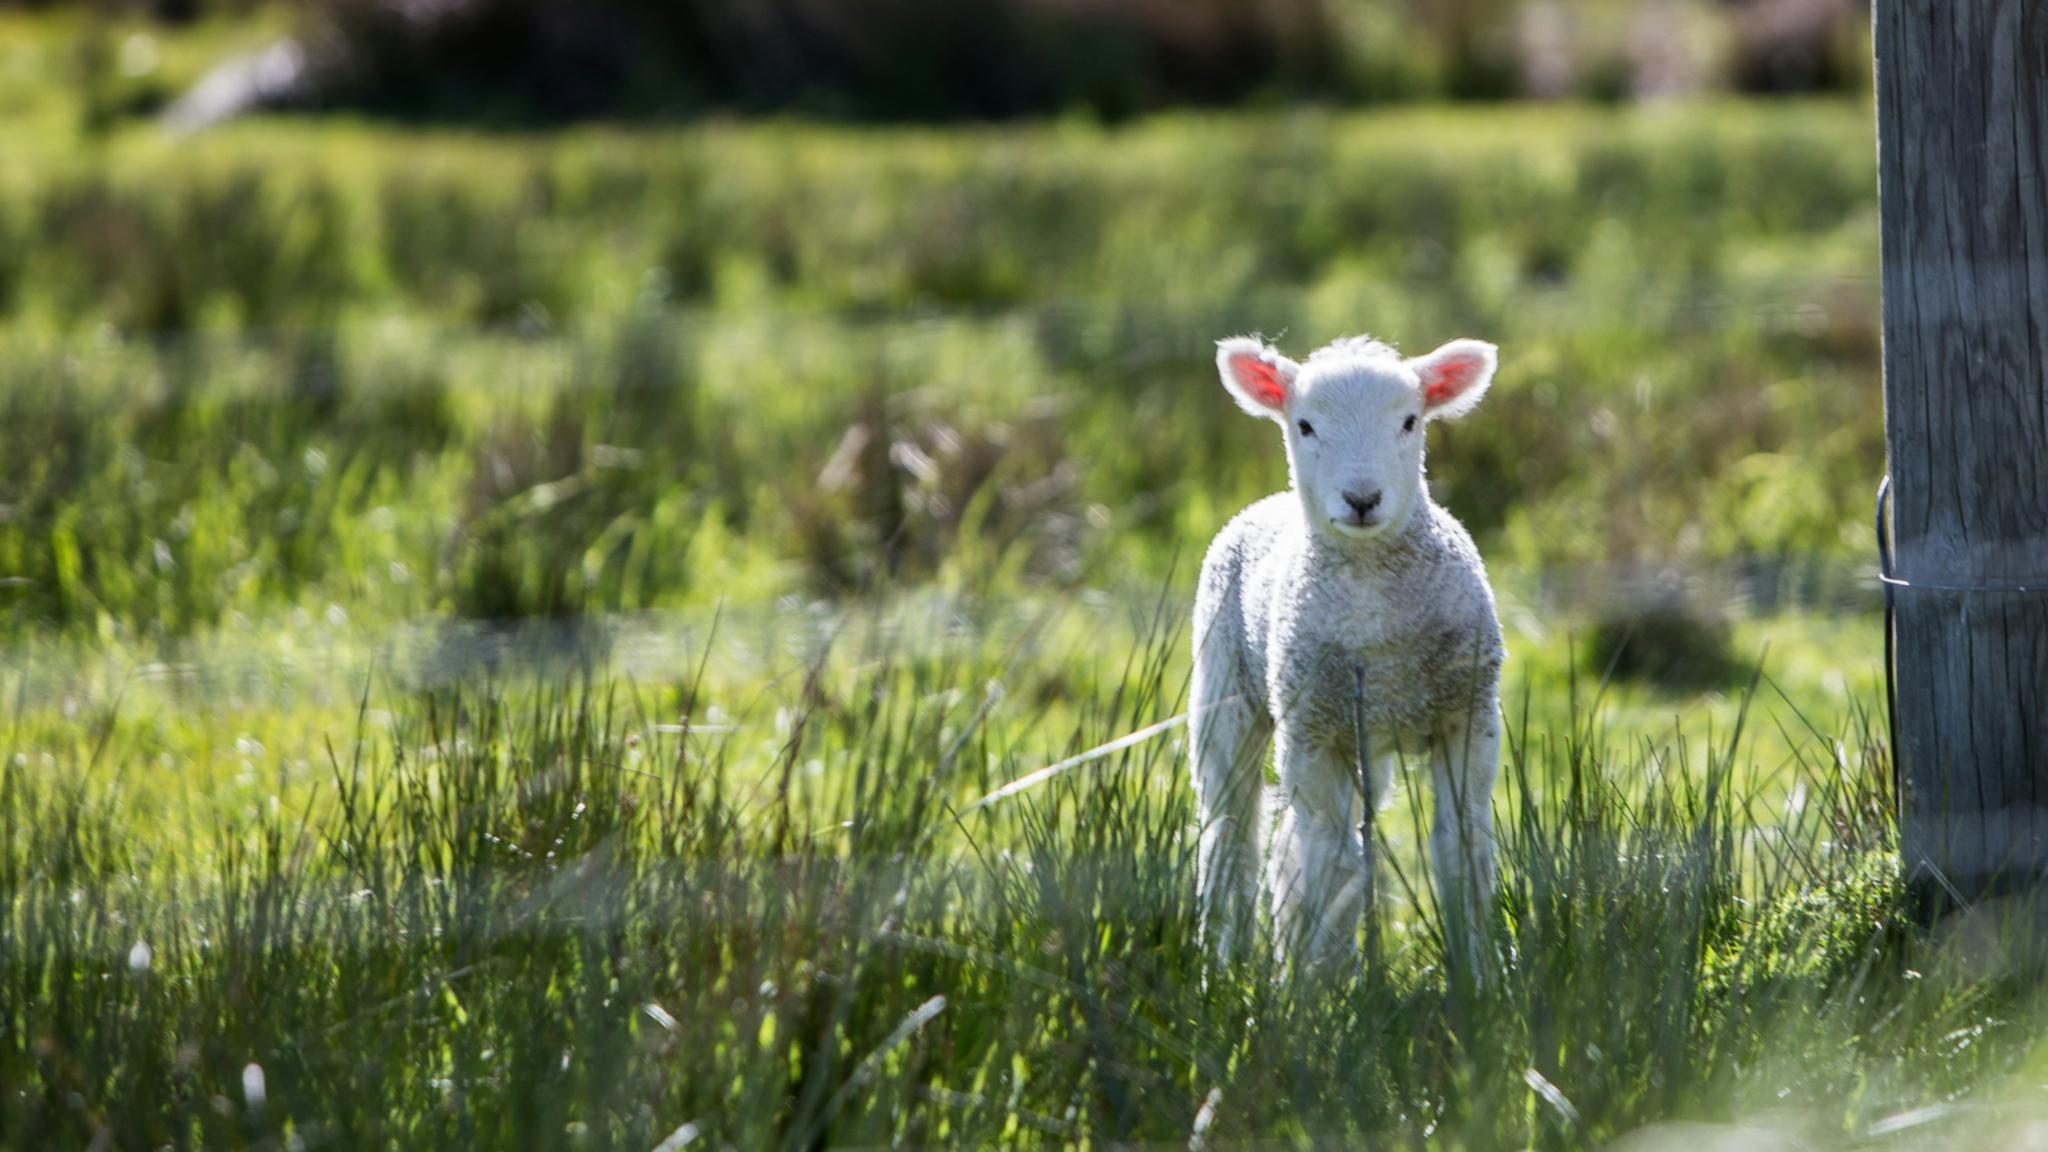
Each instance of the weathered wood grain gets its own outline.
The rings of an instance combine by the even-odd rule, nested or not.
[[[2048,576],[2048,104],[2048,4],[2037,0],[1879,0],[1875,8],[1883,280],[1884,386],[1898,574],[1908,579],[1952,583],[2006,583]],[[2041,874],[2048,861],[2048,594],[1901,591],[1895,625],[1904,863],[1922,893],[1940,902],[1947,889],[1967,900]]]

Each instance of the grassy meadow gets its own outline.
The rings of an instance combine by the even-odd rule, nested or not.
[[[1,16],[0,311],[0,1147],[737,1148],[883,1144],[1461,1147],[1997,1147],[2026,1138],[2045,1064],[2032,969],[1989,920],[1916,927],[1895,859],[1867,514],[1881,468],[1874,149],[1867,109],[1838,102],[1194,112],[1136,122],[885,129],[779,121],[483,134],[336,118],[265,117],[185,140],[93,111],[56,82],[69,49],[54,18]],[[1428,790],[1405,781],[1380,821],[1391,864],[1368,963],[1334,974],[1206,964],[1195,941],[1192,801],[1183,766],[1188,596],[1202,547],[1236,508],[1286,483],[1271,427],[1241,416],[1214,380],[1212,341],[1252,329],[1296,352],[1363,330],[1419,352],[1460,334],[1499,342],[1503,372],[1478,412],[1431,432],[1431,484],[1488,556],[1509,634],[1500,975],[1478,987],[1446,971],[1418,838]],[[244,33],[205,24],[151,48],[173,76]],[[1049,764],[1038,786],[985,799]]]

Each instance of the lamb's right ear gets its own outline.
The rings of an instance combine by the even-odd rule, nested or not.
[[[1427,419],[1455,419],[1474,408],[1490,386],[1497,367],[1498,351],[1494,344],[1470,339],[1459,339],[1451,341],[1427,355],[1410,359],[1405,363],[1418,374]]]
[[[1300,366],[1260,340],[1247,337],[1237,337],[1218,342],[1217,361],[1219,373],[1226,388],[1248,414],[1279,420],[1284,413]]]

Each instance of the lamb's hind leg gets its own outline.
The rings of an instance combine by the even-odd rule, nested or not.
[[[1197,654],[1191,694],[1192,773],[1200,821],[1197,879],[1202,936],[1213,955],[1229,960],[1250,934],[1257,903],[1263,815],[1264,755],[1270,736],[1270,723],[1227,644],[1205,644]]]

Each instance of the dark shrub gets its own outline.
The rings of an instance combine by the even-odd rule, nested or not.
[[[1110,119],[1168,103],[1231,101],[1285,76],[1326,83],[1335,73],[1335,42],[1322,0],[973,0],[705,0],[687,5],[640,0],[318,0],[309,7],[307,36],[317,59],[314,102],[346,104],[404,116],[529,120],[726,108],[757,111],[789,108],[883,118],[997,118],[1080,107]]]
[[[1701,691],[1733,684],[1742,668],[1731,651],[1731,630],[1727,621],[1674,593],[1610,607],[1593,626],[1588,653],[1589,668],[1597,676],[1612,676],[1615,680],[1644,682],[1671,691]]]

